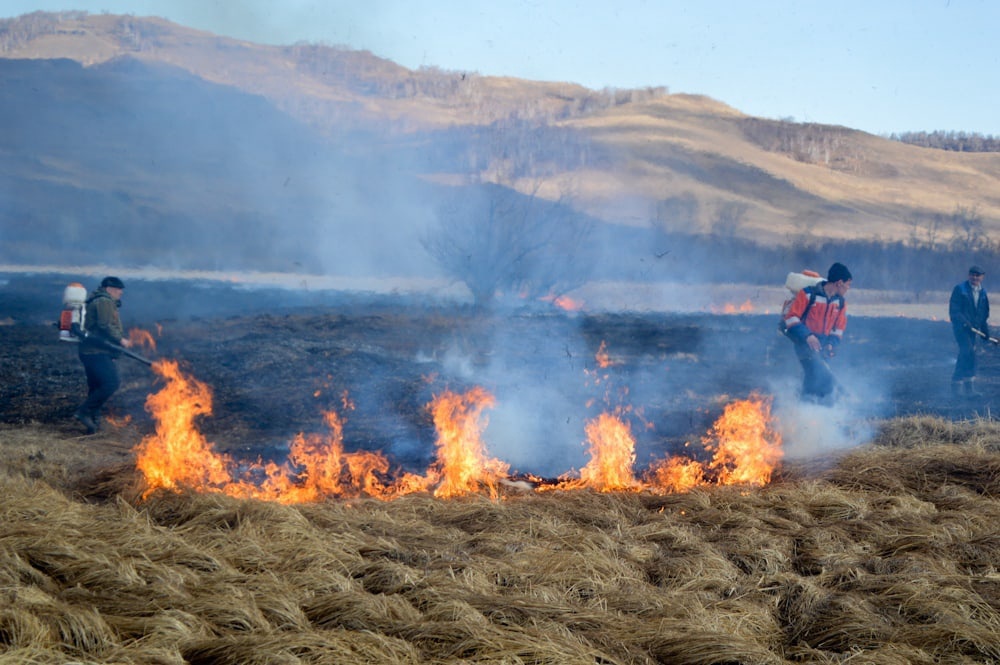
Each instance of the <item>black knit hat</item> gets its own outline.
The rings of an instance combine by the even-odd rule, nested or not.
[[[836,261],[830,268],[828,272],[827,281],[829,282],[848,281],[852,280],[852,275],[846,266]]]
[[[119,278],[114,276],[107,276],[102,280],[101,284],[101,288],[109,288],[107,287],[123,289],[125,288],[124,282]]]

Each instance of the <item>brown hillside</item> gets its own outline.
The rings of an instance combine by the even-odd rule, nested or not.
[[[719,102],[704,97],[666,93],[665,89],[634,91],[592,91],[577,85],[528,81],[427,68],[414,72],[367,52],[318,45],[266,46],[196,31],[156,18],[66,12],[57,14],[38,12],[0,23],[0,55],[7,58],[69,58],[91,66],[122,55],[177,66],[206,80],[262,95],[284,111],[333,137],[349,128],[374,129],[394,139],[439,128],[482,125],[511,117],[582,131],[605,158],[547,173],[542,195],[555,198],[570,192],[573,207],[610,222],[641,226],[655,223],[709,231],[725,206],[740,206],[744,211],[728,231],[769,241],[807,236],[907,238],[935,217],[949,217],[959,206],[979,213],[987,235],[1000,225],[1000,199],[997,195],[1000,155],[955,153],[914,147],[843,127],[789,123],[748,117]],[[663,201],[687,196],[699,201],[694,220],[660,219],[657,212]],[[524,191],[537,184],[537,175],[516,183]]]

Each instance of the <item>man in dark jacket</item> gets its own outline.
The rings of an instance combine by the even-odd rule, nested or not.
[[[99,288],[90,295],[86,302],[85,329],[87,336],[80,344],[79,356],[86,373],[89,394],[74,415],[85,427],[87,434],[93,434],[99,430],[101,408],[120,386],[120,380],[116,363],[119,352],[105,346],[104,341],[125,348],[132,345],[129,339],[125,338],[118,311],[125,284],[118,277],[108,276],[103,279]]]
[[[978,265],[969,268],[968,279],[954,287],[949,302],[949,316],[958,348],[958,355],[952,379],[952,395],[957,397],[963,395],[963,386],[965,396],[978,396],[974,386],[977,367],[975,349],[976,338],[985,343],[989,338],[988,320],[989,316],[989,302],[986,290],[982,285],[985,272]]]
[[[838,262],[831,265],[826,280],[801,290],[796,295],[785,315],[784,323],[786,334],[794,343],[796,354],[804,371],[802,393],[803,399],[828,405],[833,400],[836,381],[826,361],[833,357],[845,331],[847,322],[845,297],[851,286],[852,275],[846,266]]]

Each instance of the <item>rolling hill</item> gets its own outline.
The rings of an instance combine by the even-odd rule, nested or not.
[[[418,240],[439,215],[441,191],[487,182],[555,201],[595,224],[601,245],[642,246],[636,234],[671,232],[749,239],[770,246],[803,239],[946,239],[962,231],[949,225],[956,210],[973,211],[985,237],[1000,227],[1000,154],[949,152],[916,147],[848,128],[754,118],[713,99],[658,89],[592,91],[577,85],[529,81],[428,68],[412,71],[367,52],[310,44],[267,46],[217,36],[154,18],[78,12],[34,13],[0,22],[0,84],[9,91],[0,107],[5,126],[17,128],[0,139],[0,187],[17,195],[4,197],[4,252],[8,261],[76,259],[94,251],[86,237],[114,238],[112,260],[206,268],[254,267],[281,270],[296,266],[326,272],[434,272]]]

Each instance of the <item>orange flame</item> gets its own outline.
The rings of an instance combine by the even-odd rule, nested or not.
[[[606,346],[606,343],[603,339],[595,355],[595,360],[599,368],[605,369],[611,366],[612,362]]]
[[[639,483],[634,476],[633,468],[636,460],[634,439],[629,424],[617,414],[603,413],[596,418],[587,422],[585,428],[590,447],[591,461],[580,471],[580,481],[584,486],[604,492],[637,489]]]
[[[143,329],[138,328],[134,328],[129,330],[128,339],[132,346],[143,348],[147,348],[153,351],[156,351],[156,343],[151,333]]]
[[[227,487],[225,491],[233,495],[266,499],[288,504],[320,501],[328,497],[355,497],[364,494],[380,496],[386,493],[386,487],[380,478],[390,470],[388,460],[380,454],[363,451],[348,453],[343,450],[343,422],[336,412],[330,411],[323,414],[330,432],[329,436],[297,434],[291,445],[288,465],[269,464],[252,468],[250,473],[262,470],[267,479],[258,487],[245,481]]]
[[[175,361],[156,361],[152,368],[166,381],[162,390],[146,399],[146,408],[156,419],[155,431],[136,447],[136,466],[147,482],[144,498],[157,489],[215,491],[242,498],[254,498],[287,503],[315,502],[334,497],[370,496],[384,499],[434,489],[434,496],[448,498],[487,490],[494,499],[500,495],[500,482],[507,479],[509,465],[488,456],[482,438],[487,422],[482,412],[495,404],[494,396],[479,386],[460,394],[447,390],[434,398],[429,406],[437,433],[437,458],[424,475],[405,473],[392,480],[388,461],[380,452],[345,452],[343,419],[334,411],[323,413],[329,435],[298,434],[291,443],[286,463],[258,462],[237,466],[229,456],[217,453],[196,428],[196,419],[212,413],[212,397],[207,385],[183,374]],[[751,394],[751,398],[729,404],[702,441],[712,460],[706,463],[675,456],[657,463],[638,480],[635,474],[635,440],[625,416],[632,410],[621,406],[584,424],[591,458],[575,480],[567,478],[539,489],[591,489],[604,492],[625,491],[683,492],[705,484],[766,485],[782,455],[780,437],[771,426],[770,399]],[[346,392],[340,397],[344,408],[354,408]]]
[[[152,368],[168,381],[163,390],[147,398],[146,407],[157,421],[155,433],[143,439],[136,449],[136,466],[146,479],[145,497],[160,487],[173,490],[187,488],[203,491],[217,491],[243,498],[256,498],[286,503],[312,502],[328,497],[357,496],[364,492],[376,497],[388,492],[378,476],[388,471],[389,463],[381,454],[365,452],[345,453],[343,449],[343,424],[336,411],[323,414],[330,431],[329,437],[299,434],[291,444],[288,464],[258,462],[248,465],[239,478],[234,477],[234,465],[232,459],[216,452],[197,429],[194,422],[197,416],[211,414],[212,397],[206,385],[181,373],[175,361],[157,361]],[[264,481],[257,483],[252,479],[261,477]]]
[[[223,486],[229,481],[228,458],[216,453],[194,425],[195,418],[212,413],[212,396],[206,385],[193,379],[189,379],[180,372],[177,362],[167,360],[154,362],[152,368],[167,381],[165,386],[160,392],[147,396],[145,407],[156,419],[155,432],[142,440],[136,449],[136,466],[146,479],[147,488],[144,497],[159,488],[174,489],[185,487],[200,489]]]
[[[773,471],[783,454],[780,434],[771,428],[771,400],[753,394],[749,399],[737,401],[726,406],[723,413],[714,424],[709,437],[704,440],[708,447],[716,451],[709,467],[717,472],[719,484],[740,484],[763,485],[769,483]]]
[[[649,480],[654,487],[667,493],[679,493],[688,491],[704,483],[704,469],[701,463],[679,457],[672,457],[653,467],[648,474]]]
[[[441,481],[434,493],[437,497],[451,497],[478,491],[480,483],[485,485],[493,497],[498,495],[497,483],[509,471],[509,466],[499,460],[488,458],[481,436],[488,421],[482,417],[483,410],[496,404],[494,397],[482,387],[474,387],[462,395],[447,390],[432,401],[430,408],[438,434],[437,445],[437,460],[431,472],[440,476]]]
[[[583,309],[584,305],[583,301],[576,300],[566,295],[547,295],[539,298],[539,300],[552,303],[555,306],[567,312],[579,311]]]
[[[753,313],[754,309],[753,303],[749,298],[746,301],[739,305],[728,303],[724,304],[721,308],[713,305],[709,308],[712,313],[721,314]]]
[[[116,428],[120,428],[128,425],[131,421],[131,415],[127,414],[119,417],[112,414],[107,414],[104,419],[111,425]]]
[[[722,414],[702,441],[708,451],[715,451],[711,461],[705,466],[698,462],[680,457],[672,457],[655,464],[647,474],[648,480],[659,490],[669,492],[685,491],[709,482],[725,485],[744,484],[757,486],[767,484],[783,454],[780,434],[772,428],[771,399],[752,394],[748,399],[734,402],[726,406]]]

